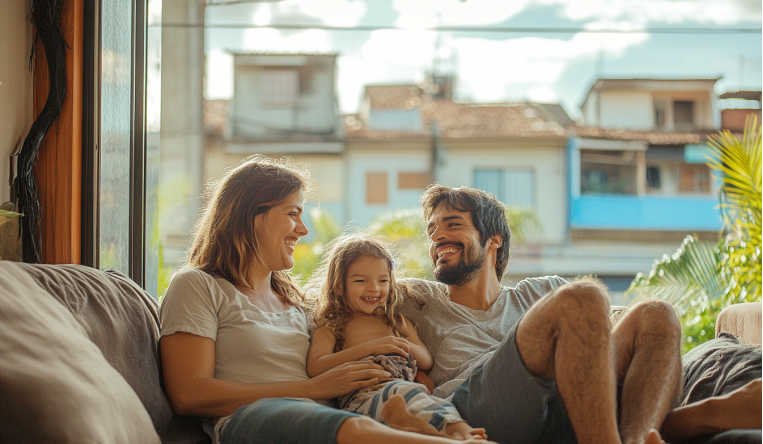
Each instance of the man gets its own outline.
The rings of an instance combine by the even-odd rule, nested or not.
[[[414,279],[402,281],[406,297],[402,312],[414,322],[436,360],[430,375],[437,386],[434,394],[451,398],[463,416],[475,427],[485,427],[490,440],[515,443],[577,442],[581,444],[634,443],[662,443],[657,431],[678,395],[681,376],[680,349],[680,326],[671,305],[660,301],[636,303],[613,327],[609,319],[610,308],[605,288],[593,280],[566,281],[558,277],[526,279],[513,288],[504,287],[499,283],[508,263],[510,234],[502,203],[481,190],[434,185],[427,190],[422,199],[435,277],[442,284]]]

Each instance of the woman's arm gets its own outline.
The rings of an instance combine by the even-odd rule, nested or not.
[[[410,343],[410,353],[416,361],[418,368],[425,371],[430,369],[433,365],[433,360],[432,355],[419,337],[416,329],[412,322],[403,316],[401,326],[401,332]]]
[[[179,414],[216,417],[229,415],[242,406],[263,398],[278,397],[305,397],[313,399],[329,399],[362,387],[377,383],[390,375],[377,365],[371,363],[361,362],[350,363],[315,378],[302,381],[261,384],[249,384],[226,381],[214,378],[215,342],[208,338],[186,333],[177,333],[160,338],[160,350],[164,382],[167,393],[174,411]]]
[[[307,372],[310,377],[319,375],[328,370],[342,364],[362,359],[370,355],[393,353],[400,354],[404,356],[408,355],[407,347],[404,339],[392,336],[381,338],[341,350],[337,352],[333,352],[336,340],[329,328],[324,326],[317,329],[313,334],[307,362]]]

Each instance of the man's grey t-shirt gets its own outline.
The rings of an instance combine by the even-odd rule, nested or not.
[[[448,286],[437,282],[418,279],[404,279],[399,282],[405,295],[401,310],[403,314],[415,324],[418,332],[435,360],[429,375],[436,384],[434,395],[448,398],[462,382],[478,367],[489,359],[524,313],[536,302],[567,281],[558,276],[522,279],[515,287],[504,287],[498,298],[488,310],[476,310],[451,301],[448,296]]]

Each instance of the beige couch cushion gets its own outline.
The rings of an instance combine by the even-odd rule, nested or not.
[[[722,310],[717,319],[716,326],[716,336],[724,332],[730,333],[737,337],[742,344],[761,345],[761,302],[751,302],[731,305]]]
[[[146,411],[137,396],[124,379],[104,358],[100,351],[66,309],[39,286],[18,265],[5,262],[0,265],[0,387],[0,442],[113,443],[159,443],[159,438]]]

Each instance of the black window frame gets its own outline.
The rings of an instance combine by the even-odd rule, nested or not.
[[[99,214],[98,201],[100,170],[100,119],[101,23],[102,2],[109,0],[93,0],[84,2],[83,56],[82,149],[81,264],[99,268]],[[129,213],[129,238],[128,243],[129,277],[141,286],[145,284],[145,223],[146,129],[145,116],[146,66],[147,0],[132,1],[132,31],[130,132]]]

